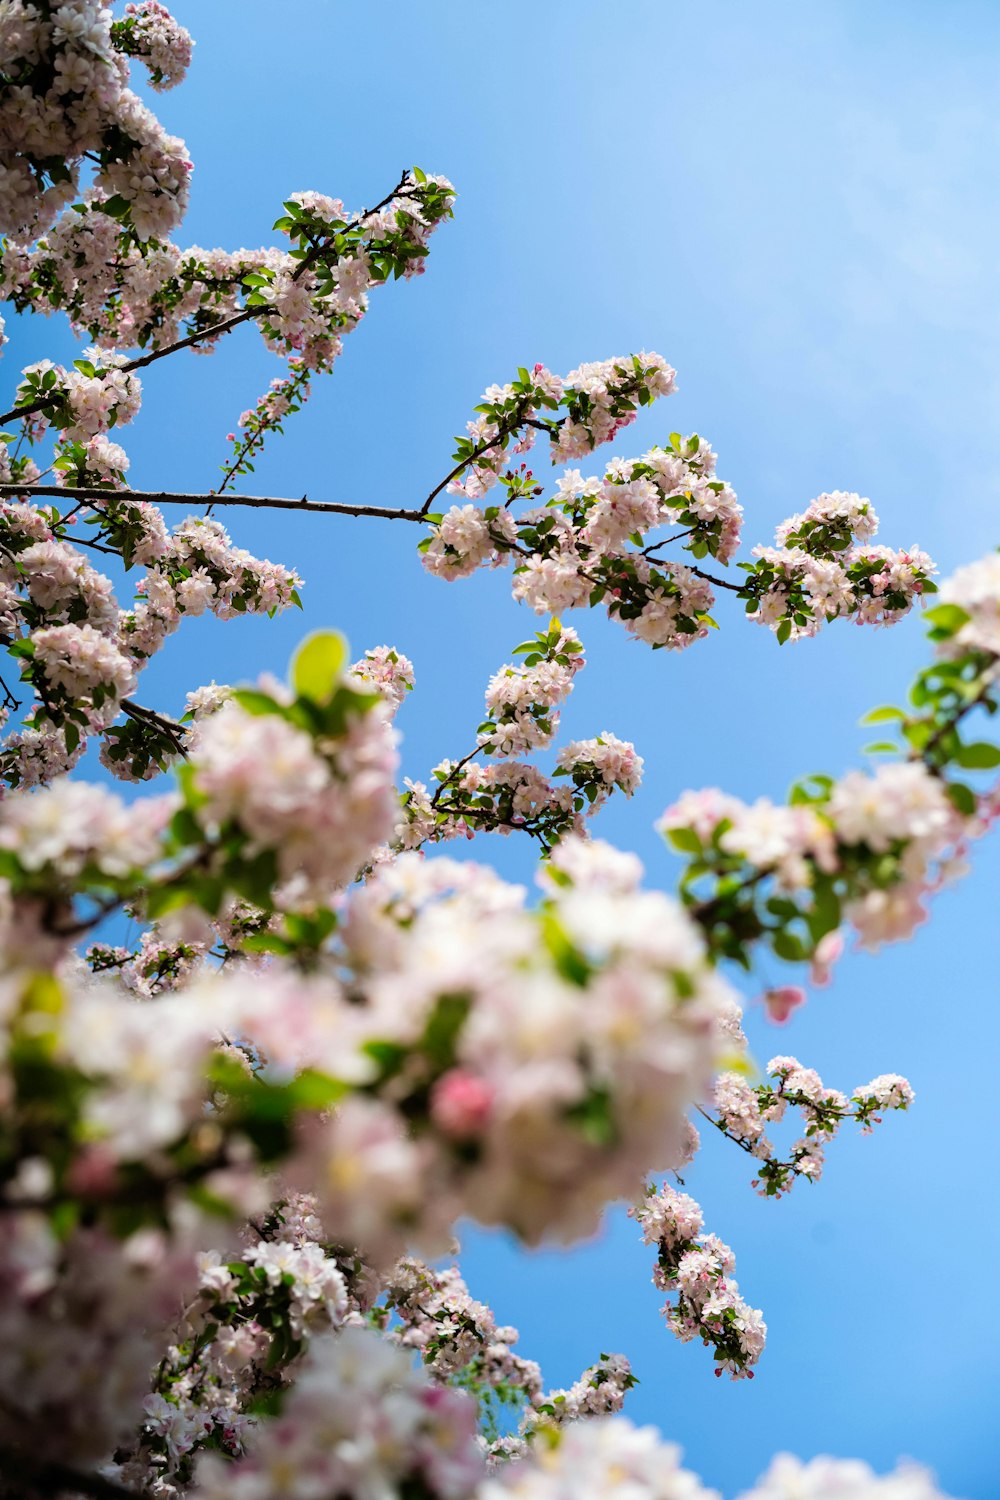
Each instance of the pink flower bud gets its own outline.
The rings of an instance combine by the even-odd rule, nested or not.
[[[777,1024],[786,1024],[794,1010],[805,1003],[806,997],[804,989],[797,986],[785,986],[767,990],[762,998],[771,1022]]]
[[[430,1110],[432,1120],[443,1133],[455,1139],[465,1139],[480,1133],[488,1121],[493,1107],[493,1089],[484,1079],[462,1068],[454,1068],[443,1075],[434,1086],[431,1097]]]
[[[813,956],[810,975],[811,983],[817,987],[824,987],[830,983],[832,967],[844,952],[844,941],[842,933],[838,930],[827,934],[818,942]]]
[[[109,1196],[117,1184],[117,1163],[113,1153],[104,1142],[86,1145],[70,1166],[65,1180],[71,1192],[87,1198],[99,1198]]]

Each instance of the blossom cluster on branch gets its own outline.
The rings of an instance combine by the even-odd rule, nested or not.
[[[485,694],[487,717],[478,727],[476,748],[457,761],[445,760],[431,771],[436,786],[432,793],[425,782],[407,779],[402,804],[406,821],[397,843],[408,850],[476,833],[525,831],[547,852],[567,833],[584,833],[587,820],[597,813],[616,789],[631,798],[641,782],[643,763],[634,746],[608,731],[590,739],[570,742],[560,748],[551,777],[518,755],[550,748],[559,724],[558,707],[573,689],[575,678],[585,665],[584,649],[576,633],[554,618],[547,629],[514,648],[524,664],[505,664],[491,679]],[[474,763],[481,753],[489,763]]]
[[[926,615],[936,657],[914,680],[908,708],[886,705],[872,711],[863,722],[898,731],[900,739],[870,744],[869,754],[895,756],[870,771],[852,770],[837,780],[825,774],[812,775],[793,786],[786,806],[762,798],[750,806],[716,789],[685,793],[664,814],[658,826],[687,862],[680,889],[685,902],[698,917],[712,952],[749,968],[757,945],[765,944],[783,961],[811,963],[814,982],[823,984],[843,947],[842,922],[853,928],[861,946],[870,950],[909,937],[927,917],[927,899],[943,885],[966,873],[968,845],[991,827],[1000,809],[996,788],[983,783],[983,774],[1000,767],[1000,746],[962,734],[968,715],[994,715],[1000,705],[1000,644],[995,635],[998,569],[994,556],[959,571],[941,587],[942,602]]]
[[[131,237],[144,242],[168,234],[180,223],[187,206],[191,166],[182,140],[169,135],[129,87],[128,56],[147,64],[154,87],[169,88],[182,80],[191,56],[191,38],[160,5],[149,0],[128,6],[123,20],[113,23],[110,7],[97,0],[13,1],[0,19],[4,83],[0,96],[0,229],[6,234],[36,234],[49,228],[60,209],[77,197],[83,158],[94,160],[93,202],[112,223],[126,226]]]
[[[727,1370],[733,1378],[752,1378],[766,1339],[766,1326],[759,1310],[751,1308],[740,1296],[738,1284],[731,1274],[736,1264],[732,1251],[715,1234],[702,1235],[702,1210],[692,1198],[665,1185],[659,1192],[650,1185],[640,1203],[630,1211],[642,1229],[645,1243],[657,1246],[658,1258],[653,1281],[658,1288],[678,1294],[676,1304],[668,1303],[664,1310],[670,1330],[684,1342],[698,1337],[714,1350],[717,1377]]]
[[[613,460],[601,479],[568,469],[558,481],[554,498],[514,515],[512,503],[542,494],[529,471],[508,471],[503,478],[509,493],[503,507],[454,506],[446,514],[426,514],[434,529],[421,545],[425,568],[448,581],[471,574],[480,566],[513,563],[513,595],[540,613],[601,605],[632,635],[656,648],[684,649],[717,625],[711,614],[717,587],[737,594],[750,618],[773,629],[780,643],[814,635],[824,623],[843,616],[861,624],[895,624],[919,597],[935,592],[933,560],[916,545],[903,552],[869,542],[879,523],[869,500],[841,492],[822,495],[776,530],[776,546],[754,548],[755,562],[738,564],[747,574],[742,584],[663,557],[660,549],[678,542],[697,562],[709,555],[728,565],[739,547],[742,510],[731,487],[715,477],[716,453],[700,438],[672,433],[667,447],[650,449],[639,461]],[[683,528],[646,545],[648,538],[666,525]],[[477,472],[470,458],[463,471]],[[624,375],[628,362],[614,365]],[[636,364],[655,357],[634,356]]]
[[[825,1086],[814,1069],[803,1067],[794,1057],[776,1056],[767,1065],[766,1074],[777,1081],[752,1085],[740,1073],[724,1072],[716,1080],[713,1097],[715,1117],[708,1116],[724,1135],[735,1141],[760,1162],[752,1185],[764,1196],[779,1197],[790,1189],[797,1176],[817,1182],[823,1171],[825,1149],[846,1119],[854,1120],[867,1135],[882,1121],[882,1110],[906,1110],[914,1101],[914,1092],[906,1079],[898,1075],[881,1075],[847,1095]],[[803,1136],[792,1145],[788,1160],[779,1159],[766,1133],[767,1127],[783,1120],[790,1109],[799,1111],[804,1121]]]

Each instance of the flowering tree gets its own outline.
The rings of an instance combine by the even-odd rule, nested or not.
[[[184,78],[192,39],[155,0],[126,5],[119,19],[97,0],[12,0],[0,9],[0,216],[3,294],[19,314],[62,314],[93,346],[68,369],[45,360],[24,370],[0,419],[0,612],[6,653],[0,809],[0,1213],[0,1485],[4,1494],[328,1500],[708,1496],[672,1446],[618,1414],[634,1380],[626,1357],[604,1354],[568,1389],[554,1391],[453,1266],[438,1268],[460,1217],[509,1228],[527,1244],[586,1236],[611,1202],[630,1201],[674,1335],[706,1347],[717,1375],[753,1378],[767,1329],[734,1280],[734,1252],[711,1232],[678,1175],[700,1148],[695,1116],[753,1158],[753,1187],[772,1198],[821,1175],[825,1150],[846,1121],[867,1132],[914,1101],[906,1079],[888,1074],[843,1093],[794,1057],[775,1056],[761,1078],[750,1065],[731,973],[766,950],[823,985],[851,933],[869,950],[909,935],[1000,809],[981,779],[1000,755],[975,729],[1000,703],[1000,559],[975,562],[945,583],[929,612],[930,655],[905,707],[879,707],[881,769],[796,784],[786,805],[745,804],[715,789],[683,792],[659,824],[683,863],[677,898],[646,888],[637,859],[590,837],[588,824],[608,798],[639,786],[642,758],[611,731],[559,746],[552,777],[532,757],[557,743],[560,709],[586,662],[580,635],[561,617],[599,607],[652,649],[684,650],[708,635],[719,590],[785,644],[842,619],[890,626],[937,589],[927,554],[875,544],[875,511],[858,494],[821,494],[739,563],[743,512],[703,438],[679,434],[590,478],[564,467],[550,490],[520,458],[543,436],[554,465],[588,458],[674,387],[674,370],[645,350],[556,374],[538,364],[485,391],[445,474],[423,502],[405,510],[239,493],[235,486],[335,361],[381,283],[422,273],[432,233],[453,216],[450,182],[413,168],[365,212],[310,191],[283,203],[279,247],[221,252],[177,245],[191,163],[128,86],[131,61],[162,91]],[[217,513],[243,506],[396,518],[412,525],[423,567],[448,582],[507,565],[514,594],[543,620],[486,685],[484,717],[450,759],[399,790],[392,718],[415,678],[401,649],[375,645],[355,660],[333,630],[304,640],[286,682],[193,685],[179,721],[137,696],[144,666],[189,616],[275,613],[299,604],[299,574],[235,545]],[[258,332],[284,370],[236,425],[221,481],[201,495],[130,489],[127,452],[108,435],[135,417],[147,364],[211,348],[243,325]],[[862,1463],[780,1458],[748,1496],[932,1500],[934,1484],[917,1469],[878,1478]],[[527,835],[539,848],[537,896],[428,846],[493,831]],[[167,776],[168,790],[128,800],[70,774],[93,741],[110,776],[134,783]],[[766,991],[769,1011],[784,1020],[805,996],[797,982]],[[123,912],[142,923],[138,943],[121,946]],[[782,1148],[770,1136],[792,1115],[800,1135]]]

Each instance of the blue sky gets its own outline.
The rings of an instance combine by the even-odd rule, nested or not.
[[[999,363],[996,57],[1000,10],[994,3],[664,0],[354,6],[323,0],[217,0],[212,6],[176,2],[198,42],[190,81],[158,105],[167,126],[186,138],[197,168],[186,239],[208,246],[266,243],[283,196],[312,187],[359,207],[377,200],[410,162],[451,176],[460,193],[456,220],[435,237],[426,277],[377,292],[343,359],[253,476],[259,492],[411,505],[432,488],[482,388],[539,359],[557,370],[642,347],[662,352],[679,371],[679,394],[645,414],[614,451],[635,454],[673,430],[706,434],[745,506],[748,547],[826,488],[870,495],[889,545],[921,543],[946,572],[998,544]],[[465,1273],[556,1383],[567,1383],[603,1349],[627,1352],[641,1380],[629,1410],[682,1444],[690,1464],[729,1498],[750,1485],[775,1450],[862,1456],[883,1469],[905,1454],[933,1466],[949,1495],[994,1497],[999,1454],[991,1286],[1000,1239],[994,1156],[998,851],[984,844],[965,885],[940,897],[931,923],[908,946],[844,961],[835,983],[782,1031],[749,1014],[755,1055],[792,1051],[844,1089],[886,1070],[907,1073],[919,1100],[871,1138],[838,1141],[822,1182],[775,1204],[754,1197],[745,1156],[711,1140],[687,1179],[712,1228],[734,1247],[742,1290],[769,1322],[769,1344],[753,1384],[715,1381],[708,1352],[673,1342],[660,1321],[649,1255],[620,1214],[594,1242],[567,1253],[520,1254],[503,1237],[466,1234]],[[860,761],[865,709],[900,696],[925,651],[918,619],[887,633],[835,625],[821,639],[782,649],[721,599],[719,633],[682,656],[650,652],[596,615],[574,617],[590,659],[562,721],[566,738],[614,729],[647,757],[641,794],[601,816],[599,832],[643,855],[651,882],[670,886],[678,869],[652,832],[653,819],[684,786],[720,785],[741,796],[782,795],[792,778],[821,768],[837,775]],[[303,630],[338,624],[358,647],[391,641],[414,659],[419,686],[400,715],[406,773],[416,775],[471,745],[486,680],[534,622],[511,601],[505,572],[448,585],[422,574],[410,529],[388,523],[227,512],[236,540],[305,574],[305,618],[194,624],[174,638],[144,678],[143,701],[176,711],[187,686],[281,669]],[[139,487],[210,488],[236,416],[280,369],[244,329],[213,357],[168,360],[145,373],[146,408],[124,438]],[[64,328],[38,321],[15,328],[11,362],[70,353]],[[477,848],[512,878],[531,879],[530,850],[496,839]]]

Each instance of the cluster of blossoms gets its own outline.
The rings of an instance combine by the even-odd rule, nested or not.
[[[400,1321],[391,1334],[404,1347],[417,1351],[426,1370],[434,1378],[447,1382],[459,1376],[466,1390],[480,1383],[485,1387],[531,1400],[543,1390],[539,1365],[516,1354],[512,1346],[518,1341],[517,1329],[497,1325],[492,1309],[472,1297],[456,1265],[438,1270],[408,1256],[397,1263],[388,1279],[385,1309]]]
[[[58,891],[69,893],[82,878],[117,880],[146,869],[160,857],[162,836],[174,806],[173,798],[150,799],[127,809],[118,798],[99,785],[59,779],[41,796],[22,795],[5,798],[0,809],[0,849],[5,870],[15,871],[23,890],[34,887],[52,896]]]
[[[96,0],[65,0],[59,5],[14,0],[0,20],[5,81],[0,107],[0,131],[5,145],[0,160],[0,231],[22,237],[47,230],[59,211],[78,196],[82,158],[95,157],[98,166],[90,190],[92,201],[107,216],[122,223],[141,241],[164,237],[178,225],[186,209],[191,166],[183,142],[167,133],[129,87],[128,55],[148,64],[154,83],[162,89],[180,81],[190,55],[191,39],[159,4],[130,5],[125,21],[113,24],[110,8]]]
[[[238,693],[202,721],[186,767],[189,812],[204,837],[223,853],[231,871],[240,858],[258,866],[268,888],[276,878],[289,902],[328,901],[335,890],[352,879],[375,847],[392,835],[398,816],[393,776],[397,765],[394,736],[381,694],[357,690],[347,682],[335,688],[334,677],[343,656],[331,668],[327,702],[312,700],[313,718],[303,712],[303,699],[274,687],[273,692]]]
[[[952,657],[970,651],[993,657],[1000,657],[1000,552],[993,552],[981,560],[958,569],[940,588],[941,604],[952,613],[951,626],[941,647],[942,654]]]
[[[116,970],[123,985],[137,995],[149,999],[183,985],[203,966],[208,949],[204,942],[182,942],[165,935],[154,925],[143,932],[135,951],[124,946],[95,943],[85,953],[86,962],[93,973],[100,974]]]
[[[563,379],[538,363],[530,373],[522,367],[515,381],[488,387],[476,409],[478,416],[467,424],[468,437],[456,440],[455,458],[460,470],[448,484],[449,491],[475,500],[484,496],[499,480],[513,497],[533,492],[530,473],[508,471],[508,454],[519,454],[532,449],[538,429],[548,435],[553,463],[585,455],[606,442],[635,420],[638,408],[675,391],[675,372],[660,355],[643,351],[638,354],[580,365]],[[558,417],[546,414],[562,412]]]
[[[277,224],[291,240],[290,250],[182,250],[160,236],[151,244],[136,242],[124,197],[116,200],[115,219],[99,201],[73,205],[36,245],[9,243],[0,258],[0,291],[21,311],[67,310],[76,329],[89,332],[101,347],[118,350],[139,344],[163,351],[184,335],[197,337],[199,350],[207,350],[236,322],[255,319],[268,347],[289,358],[289,370],[244,416],[224,482],[249,471],[269,432],[282,431],[282,420],[308,397],[310,371],[328,370],[341,351],[343,338],[365,314],[369,289],[391,278],[420,274],[430,234],[451,215],[455,189],[446,180],[415,169],[402,177],[396,191],[374,209],[350,219],[340,201],[315,193],[293,194]],[[38,411],[64,417],[60,425],[73,429],[65,371],[27,370],[16,404],[25,410],[25,434],[34,441],[41,430],[31,419]],[[22,466],[19,481],[31,483],[39,471]],[[126,375],[139,363],[116,356]],[[151,6],[148,19],[160,25],[159,7]],[[102,354],[88,363],[105,366],[110,357]],[[128,35],[139,35],[138,16]]]
[[[686,793],[664,813],[658,827],[689,861],[683,881],[686,901],[697,909],[714,951],[744,961],[753,943],[768,941],[779,958],[794,961],[813,959],[821,976],[838,946],[833,936],[844,918],[853,926],[865,948],[908,937],[925,917],[924,897],[953,872],[955,855],[968,835],[967,825],[940,778],[919,761],[881,765],[873,772],[851,771],[838,782],[818,776],[793,788],[790,805],[780,806],[763,799],[750,806],[714,789]]]
[[[606,1416],[618,1413],[622,1408],[627,1392],[638,1383],[626,1356],[602,1354],[597,1363],[589,1367],[569,1388],[552,1390],[537,1397],[534,1403],[534,1413],[524,1424],[529,1433],[537,1432],[540,1426],[562,1426],[584,1418]]]
[[[642,1229],[644,1242],[657,1247],[658,1257],[653,1279],[658,1288],[677,1295],[676,1303],[668,1302],[663,1310],[671,1331],[684,1342],[699,1337],[706,1347],[713,1347],[717,1376],[728,1370],[733,1379],[751,1378],[766,1341],[766,1326],[759,1310],[753,1309],[741,1298],[738,1284],[731,1274],[736,1263],[732,1251],[716,1235],[701,1233],[703,1222],[701,1208],[692,1198],[665,1185],[658,1193],[650,1184],[643,1199],[630,1212]]]
[[[768,1471],[751,1491],[739,1500],[828,1500],[829,1496],[841,1500],[940,1500],[941,1494],[930,1473],[917,1465],[903,1463],[892,1473],[882,1476],[876,1475],[867,1463],[856,1460],[839,1460],[821,1457],[805,1463],[786,1453],[776,1457]]]
[[[697,562],[710,555],[727,565],[739,546],[742,510],[731,487],[716,477],[716,454],[701,438],[672,433],[667,447],[653,448],[637,461],[614,459],[601,478],[566,470],[548,504],[513,515],[511,503],[541,494],[528,471],[495,472],[503,450],[494,451],[484,480],[474,444],[458,453],[466,478],[451,483],[468,495],[480,495],[499,477],[509,492],[504,507],[453,506],[446,514],[426,514],[433,531],[420,545],[425,569],[450,581],[513,560],[513,595],[541,614],[603,604],[611,617],[621,620],[629,633],[657,648],[684,649],[713,627],[714,584],[738,594],[752,619],[772,626],[780,641],[815,634],[823,622],[848,615],[860,623],[896,623],[919,596],[934,592],[932,561],[916,547],[901,553],[869,542],[878,522],[868,500],[840,492],[820,497],[777,529],[777,548],[755,548],[756,562],[739,564],[747,575],[742,585],[705,574],[697,567],[663,560],[658,549],[678,540]],[[505,432],[531,433],[532,425],[518,427],[520,409],[513,393],[504,398],[511,410]],[[683,530],[644,546],[650,533],[668,524]]]
[[[126,474],[130,466],[130,460],[124,449],[100,433],[85,441],[65,441],[58,444],[52,467],[57,477],[57,483],[64,487],[76,487],[118,489],[124,488]]]
[[[429,1110],[430,1134],[398,1160],[401,1180],[384,1178],[387,1204],[399,1193],[399,1210],[454,1217],[459,1205],[486,1224],[507,1223],[528,1241],[577,1235],[596,1223],[602,1202],[623,1196],[653,1157],[675,1160],[684,1131],[678,1104],[722,1050],[724,1031],[738,1012],[730,994],[703,964],[696,930],[665,897],[638,889],[637,863],[615,856],[600,845],[566,841],[554,851],[544,878],[548,896],[540,911],[526,911],[523,892],[472,866],[405,855],[379,868],[349,904],[342,934],[355,970],[366,973],[365,985],[381,1041],[379,1091],[386,1090],[406,1117],[418,1106]],[[350,1217],[377,1212],[371,1173],[365,1188],[342,1188],[341,1211]],[[371,1116],[366,1132],[377,1137],[377,1117]]]
[[[428,516],[435,529],[421,545],[425,568],[446,580],[466,576],[485,563],[493,567],[514,559],[513,593],[540,614],[604,603],[610,616],[621,620],[631,634],[654,645],[680,649],[708,633],[714,592],[698,571],[651,555],[671,537],[642,550],[646,534],[667,524],[682,525],[688,549],[697,560],[710,554],[727,563],[738,545],[742,511],[731,488],[715,477],[716,454],[703,440],[674,433],[667,448],[653,448],[639,461],[613,460],[602,478],[584,479],[578,470],[568,470],[557,485],[557,494],[545,507],[528,509],[515,519],[508,508],[457,506],[442,516]],[[520,493],[535,495],[541,491],[520,486]]]
[[[403,802],[404,824],[398,842],[400,848],[415,849],[425,844],[490,831],[508,834],[516,828],[529,833],[547,851],[568,833],[583,834],[587,818],[597,812],[616,788],[631,798],[641,782],[643,762],[633,745],[606,731],[596,738],[571,742],[560,749],[551,779],[532,764],[512,758],[516,753],[549,747],[560,719],[556,707],[568,694],[585,660],[579,637],[555,618],[547,629],[515,648],[524,658],[523,665],[507,664],[491,680],[486,691],[487,718],[479,725],[477,748],[457,762],[445,760],[431,772],[437,784],[432,794],[424,783],[407,779]],[[491,758],[488,764],[473,763],[480,752]],[[566,778],[570,785],[556,786],[556,778]]]
[[[398,838],[399,847],[411,850],[460,837],[471,839],[479,833],[494,832],[507,836],[516,829],[536,838],[542,850],[550,848],[568,832],[584,833],[586,801],[567,786],[556,786],[536,765],[516,760],[497,760],[485,765],[444,760],[431,771],[437,785],[432,793],[424,782],[406,778],[403,805],[404,824]]]
[[[569,1497],[599,1497],[603,1500],[718,1500],[717,1492],[704,1488],[696,1476],[680,1466],[680,1451],[676,1445],[664,1442],[654,1427],[637,1428],[625,1418],[615,1417],[570,1426],[555,1437],[545,1432],[522,1461],[505,1466],[477,1490],[477,1500],[565,1500]],[[863,1462],[819,1458],[805,1464],[789,1455],[780,1455],[756,1486],[738,1500],[865,1500],[942,1500],[931,1475],[916,1466],[902,1465],[894,1473],[879,1477]]]
[[[145,1399],[137,1438],[103,1473],[134,1490],[180,1495],[192,1481],[199,1455],[209,1449],[233,1459],[256,1454],[255,1431],[264,1401],[270,1414],[282,1407],[313,1339],[373,1322],[389,1341],[421,1355],[424,1373],[435,1385],[461,1389],[474,1399],[480,1428],[488,1429],[479,1441],[493,1460],[523,1455],[542,1422],[550,1429],[584,1418],[617,1412],[635,1380],[622,1356],[603,1356],[568,1390],[543,1394],[539,1367],[513,1352],[517,1330],[497,1326],[492,1310],[471,1297],[456,1267],[438,1271],[408,1256],[390,1270],[380,1297],[381,1280],[356,1257],[339,1254],[324,1244],[315,1198],[300,1195],[277,1204],[247,1229],[253,1243],[227,1262],[215,1251],[199,1256],[199,1290],[155,1372],[152,1391]],[[522,1437],[500,1437],[492,1403],[519,1407]]]
[[[351,674],[363,682],[378,688],[393,713],[400,707],[407,693],[413,690],[415,683],[415,676],[413,664],[408,657],[390,646],[379,646],[366,651],[364,657],[351,666]]]
[[[211,611],[223,620],[244,613],[273,613],[299,602],[297,574],[235,546],[218,521],[191,517],[170,533],[156,507],[110,492],[92,505],[97,549],[113,546],[128,567],[142,562],[148,569],[137,585],[138,602],[132,610],[119,610],[109,578],[97,571],[66,538],[72,531],[57,511],[47,512],[20,501],[0,500],[0,605],[8,650],[20,663],[22,681],[30,686],[34,700],[23,731],[7,740],[2,756],[2,775],[13,785],[31,785],[71,768],[86,736],[108,731],[102,755],[107,768],[126,779],[141,779],[164,767],[182,748],[179,727],[157,714],[136,709],[133,724],[109,730],[136,684],[138,672],[185,616]],[[105,439],[93,438],[83,449],[88,456]],[[122,461],[107,453],[85,462]]]
[[[899,1075],[882,1075],[855,1089],[849,1097],[825,1086],[814,1069],[803,1067],[796,1058],[777,1056],[768,1063],[766,1072],[774,1081],[752,1086],[739,1073],[723,1072],[715,1083],[713,1098],[717,1127],[760,1162],[753,1184],[761,1196],[778,1197],[789,1190],[798,1175],[816,1182],[822,1173],[826,1146],[833,1140],[844,1120],[855,1120],[866,1134],[882,1121],[880,1111],[908,1109],[915,1096],[907,1080]],[[779,1160],[765,1130],[784,1119],[789,1108],[800,1112],[804,1123],[803,1136],[791,1146],[787,1160]]]
[[[694,1474],[680,1467],[680,1450],[675,1444],[665,1443],[653,1427],[636,1428],[627,1418],[612,1417],[570,1426],[559,1433],[556,1441],[545,1431],[522,1460],[505,1466],[480,1488],[477,1500],[507,1500],[511,1495],[527,1500],[561,1500],[570,1496],[599,1496],[614,1500],[717,1500],[716,1493],[704,1488]]]
[[[36,417],[34,425],[36,436],[50,423],[59,428],[65,441],[84,443],[114,427],[131,423],[140,408],[142,387],[139,377],[128,370],[125,355],[89,350],[68,370],[45,359],[25,368],[17,392],[17,405],[28,405],[42,397],[46,399],[45,417]]]
[[[540,1366],[516,1353],[517,1329],[497,1325],[492,1309],[471,1297],[456,1266],[438,1271],[408,1256],[399,1262],[389,1276],[383,1319],[391,1312],[400,1322],[387,1328],[390,1336],[419,1353],[427,1373],[435,1380],[460,1387],[475,1396],[491,1458],[508,1460],[527,1451],[527,1440],[544,1425],[550,1429],[586,1417],[613,1414],[621,1409],[626,1393],[637,1383],[625,1356],[602,1355],[570,1388],[544,1391]],[[503,1405],[520,1409],[520,1436],[500,1435],[496,1407]]]
[[[557,708],[571,692],[575,675],[585,664],[583,647],[575,631],[563,628],[556,618],[549,630],[515,648],[515,654],[524,655],[523,665],[506,664],[490,679],[485,696],[487,716],[478,733],[479,746],[488,754],[510,757],[550,745],[559,723]]]
[[[815,498],[804,513],[794,516],[777,527],[774,547],[755,547],[756,563],[740,565],[748,572],[748,616],[772,629],[781,641],[815,635],[825,621],[851,616],[858,624],[892,625],[909,611],[915,599],[936,592],[931,576],[936,570],[930,557],[915,545],[902,552],[870,542],[879,522],[869,501],[853,493],[835,492]]]
[[[155,0],[141,0],[135,4],[130,1],[125,8],[124,18],[112,23],[111,36],[117,49],[132,58],[142,61],[149,70],[151,88],[159,92],[166,91],[183,81],[191,61],[193,46],[190,34],[179,25],[167,9]]]
[[[152,1485],[158,1496],[180,1494],[190,1482],[198,1453],[210,1448],[235,1459],[253,1434],[254,1418],[266,1394],[273,1406],[293,1378],[297,1362],[315,1336],[362,1324],[369,1297],[364,1268],[354,1260],[341,1262],[318,1241],[321,1228],[310,1199],[301,1197],[277,1205],[249,1235],[255,1242],[227,1263],[216,1250],[199,1256],[197,1292],[155,1372],[152,1391],[144,1399],[140,1431],[133,1448],[119,1452],[116,1464],[105,1473],[138,1492]]]
[[[165,536],[163,550],[150,562],[149,571],[136,587],[141,602],[120,622],[119,632],[131,656],[145,659],[157,651],[165,637],[177,628],[182,616],[198,616],[208,611],[223,621],[244,613],[273,614],[299,602],[298,591],[302,581],[295,572],[278,564],[254,558],[246,549],[235,546],[222,524],[210,517],[190,517]],[[156,521],[148,510],[142,518],[149,534]],[[109,509],[102,513],[103,530],[110,530]]]
[[[320,1494],[361,1500],[365,1497],[417,1494],[436,1500],[471,1500],[482,1476],[483,1462],[477,1440],[474,1403],[464,1393],[440,1388],[415,1371],[407,1355],[371,1331],[353,1328],[314,1339],[278,1414],[248,1437],[244,1456],[234,1461],[209,1453],[198,1464],[192,1500],[312,1500]]]
[[[37,1236],[50,1243],[45,1285],[11,1272],[0,1375],[5,1442],[18,1451],[51,1423],[61,1432],[57,1453],[77,1461],[126,1445],[124,1425],[144,1430],[136,1463],[182,1459],[213,1432],[226,1453],[250,1447],[227,1376],[245,1368],[252,1389],[272,1347],[294,1361],[305,1333],[347,1320],[354,1250],[371,1266],[387,1265],[411,1237],[438,1246],[460,1213],[508,1225],[528,1239],[575,1236],[592,1228],[607,1200],[629,1193],[647,1162],[679,1160],[684,1107],[706,1086],[736,1005],[704,963],[695,929],[667,899],[645,891],[597,846],[580,845],[554,857],[543,911],[526,911],[523,892],[473,867],[403,857],[355,890],[342,913],[341,936],[325,973],[310,979],[273,961],[266,986],[241,966],[136,1000],[113,981],[15,981],[6,986],[3,1189],[10,1255],[30,1268]],[[59,955],[59,880],[121,890],[152,852],[119,814],[115,850],[109,849],[110,819],[85,841],[52,830],[55,788],[4,803],[9,897],[5,951],[10,961],[43,889],[47,908],[34,919]],[[125,1266],[139,1264],[147,1306],[167,1311],[189,1301],[195,1248],[218,1238],[213,1212],[260,1213],[263,1168],[277,1156],[289,1187],[315,1190],[304,1234],[281,1219],[235,1260],[204,1262],[197,1324],[160,1366],[162,1382],[140,1417],[144,1373],[153,1364],[148,1315],[129,1334],[118,1296],[86,1279],[87,1307],[73,1313],[70,1279],[106,1241],[110,1282],[131,1286]],[[625,1365],[604,1361],[584,1378],[573,1406],[609,1410],[629,1383]],[[62,1412],[84,1358],[106,1349],[112,1332],[125,1345],[94,1374],[84,1413],[86,1440]],[[170,893],[214,905],[212,868],[205,847]],[[534,1395],[537,1386],[496,1329],[484,1355]],[[61,1240],[54,1232],[72,1202],[87,1226]],[[66,1382],[54,1381],[47,1352],[66,1363]],[[320,1245],[353,1247],[335,1266]],[[62,801],[60,824],[72,823],[75,811]],[[565,1406],[557,1391],[541,1405]]]

